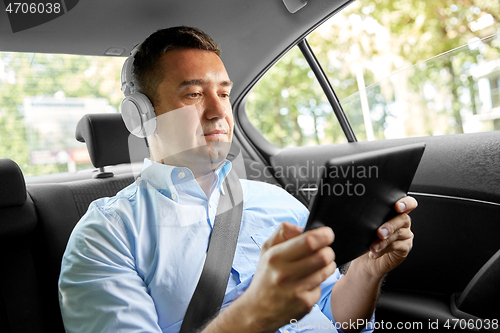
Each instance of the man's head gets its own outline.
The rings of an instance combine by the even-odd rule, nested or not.
[[[157,119],[156,131],[148,138],[151,150],[151,158],[156,161],[174,165],[188,167],[196,174],[204,174],[218,166],[227,156],[232,138],[234,124],[229,96],[232,85],[220,57],[220,49],[209,36],[197,29],[186,27],[176,27],[158,31],[151,35],[141,46],[135,56],[133,68],[133,75],[137,89],[151,99]]]
[[[208,51],[212,51],[220,57],[221,51],[218,45],[214,42],[212,38],[199,29],[185,26],[179,26],[159,30],[149,36],[140,46],[134,58],[132,73],[132,79],[134,83],[135,91],[140,92],[149,97],[154,107],[158,102],[158,94],[157,90],[158,86],[163,80],[165,76],[165,70],[159,61],[163,54],[169,51],[179,49],[196,49]]]

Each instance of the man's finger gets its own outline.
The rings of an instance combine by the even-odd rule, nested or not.
[[[397,201],[395,205],[395,208],[398,213],[404,213],[408,214],[409,213],[417,207],[418,205],[417,201],[412,197],[411,196],[407,196]]]
[[[308,231],[288,241],[278,245],[280,254],[280,259],[285,260],[290,262],[302,259],[331,244],[334,239],[334,235],[332,229],[328,227],[323,227]]]
[[[370,251],[370,255],[372,259],[376,259],[382,256],[387,253],[395,252],[395,254],[397,253],[401,258],[406,257],[411,250],[413,246],[413,234],[409,238],[402,240],[398,240],[391,243],[387,246],[387,247],[375,252],[374,251]]]
[[[289,275],[293,276],[293,280],[299,280],[307,276],[309,276],[320,270],[321,270],[335,262],[334,261],[335,255],[333,249],[328,246],[322,248],[311,255],[296,261],[289,262],[284,266],[284,270],[288,272],[294,272]]]
[[[411,218],[406,214],[401,214],[380,226],[377,232],[379,239],[387,239],[393,234],[399,230],[397,229],[406,228],[411,228]]]
[[[331,275],[334,273],[337,267],[335,262],[331,262],[330,264],[304,278],[301,282],[305,290],[312,290],[316,288]]]
[[[414,236],[410,228],[401,228],[387,238],[382,240],[378,240],[372,243],[370,247],[371,251],[375,253],[383,251],[387,248],[392,244],[399,241],[404,241],[408,239],[412,239]]]
[[[300,227],[288,222],[282,222],[267,241],[263,244],[262,248],[262,252],[266,251],[271,247],[278,244],[282,243],[292,238],[299,236],[303,232],[303,228]]]

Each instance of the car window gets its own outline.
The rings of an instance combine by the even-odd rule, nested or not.
[[[439,0],[431,2],[379,1],[359,0],[324,23],[308,36],[307,40],[330,82],[358,140],[370,140],[500,130],[499,98],[500,78],[500,46],[497,32],[500,28],[498,7],[489,2],[481,2],[481,7],[466,5],[445,0]],[[306,76],[298,77],[292,67],[285,67],[280,63],[294,64],[286,58],[300,58],[300,53],[295,49],[288,54],[259,81],[250,94],[247,105],[247,113],[252,122],[268,141],[280,147],[291,145],[297,146],[318,143],[341,142],[334,132],[325,132],[324,136],[331,139],[312,141],[288,140],[287,144],[275,139],[275,135],[302,137],[291,130],[285,134],[283,123],[292,121],[272,110],[283,100],[282,87],[269,83],[305,79],[302,83],[295,83],[296,88],[304,87],[304,94],[297,90],[295,100],[306,100],[312,85],[313,80]],[[336,117],[326,118],[316,130],[321,133],[324,128],[335,128]],[[266,100],[267,104],[254,104],[253,100]],[[303,125],[293,129],[305,131]]]
[[[90,160],[85,144],[78,142],[75,138],[76,125],[83,115],[90,113],[117,112],[122,96],[120,89],[120,72],[123,62],[122,58],[80,56],[69,55],[1,52],[0,57],[0,142],[0,158],[9,158],[17,162],[26,177],[63,172],[72,172],[91,167]]]
[[[294,47],[291,51],[286,54],[257,84],[248,97],[246,107],[248,117],[253,125],[261,132],[268,141],[279,147],[299,146],[346,142],[346,139],[337,121],[330,105],[315,76],[298,47]]]

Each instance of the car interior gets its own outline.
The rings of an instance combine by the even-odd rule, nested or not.
[[[307,36],[323,23],[350,5],[351,1],[341,0],[296,1],[290,0],[255,1],[231,0],[205,1],[196,0],[106,1],[88,0],[79,2],[63,15],[47,23],[16,33],[12,32],[6,12],[0,14],[0,51],[51,53],[106,56],[107,52],[124,60],[135,46],[157,29],[178,25],[196,26],[206,32],[221,46],[223,62],[234,85],[231,95],[235,124],[233,144],[228,159],[241,155],[245,165],[244,176],[248,179],[267,182],[285,188],[307,207],[318,178],[313,169],[334,157],[422,142],[427,146],[409,193],[420,205],[411,215],[414,246],[408,258],[385,278],[376,311],[376,322],[421,323],[426,328],[479,331],[476,326],[459,325],[470,321],[497,322],[496,326],[481,326],[481,330],[499,331],[500,307],[500,213],[500,131],[364,141],[358,141],[337,97],[312,56],[307,59],[334,110],[347,142],[321,145],[282,148],[272,144],[253,126],[246,112],[246,101],[251,90],[272,66],[297,44],[305,54],[309,51]],[[133,182],[139,173],[142,160],[149,155],[145,140],[130,136],[119,113],[97,113],[84,116],[74,130],[75,140],[85,143],[95,172],[54,174],[27,178],[16,160],[3,155],[0,161],[0,247],[4,263],[0,277],[0,332],[64,332],[58,301],[57,285],[62,255],[72,230],[93,200],[113,195]],[[292,176],[277,172],[292,167],[312,171]]]

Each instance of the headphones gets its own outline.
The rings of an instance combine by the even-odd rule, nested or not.
[[[134,84],[131,79],[132,75],[132,68],[135,56],[138,50],[139,46],[138,44],[131,52],[129,57],[125,60],[121,74],[121,89],[125,97],[123,99],[121,103],[121,115],[126,127],[130,133],[140,138],[145,138],[154,133],[157,123],[153,105],[147,96],[139,92],[134,92]]]

